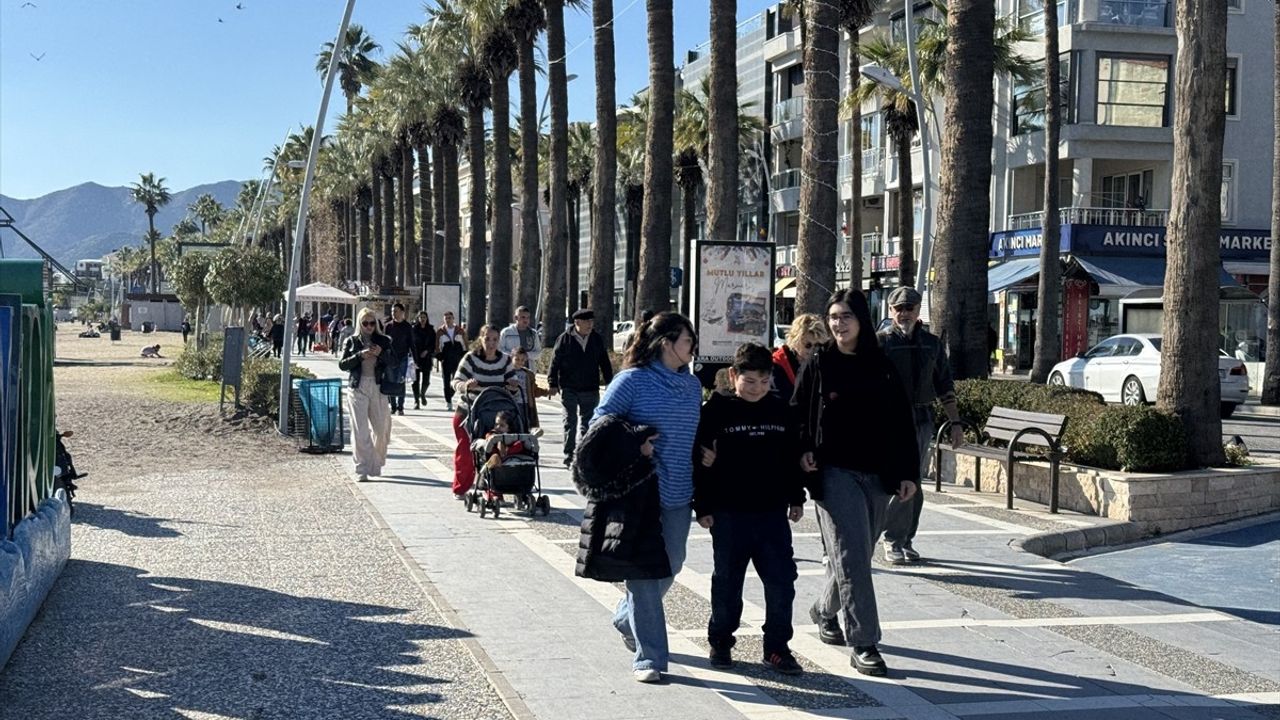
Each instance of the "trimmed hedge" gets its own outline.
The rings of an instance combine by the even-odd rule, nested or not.
[[[1160,472],[1187,469],[1186,437],[1181,422],[1172,414],[1146,406],[1134,407],[1107,405],[1097,393],[1083,390],[1004,380],[965,380],[956,383],[958,406],[961,417],[982,427],[995,406],[1027,411],[1060,414],[1068,416],[1067,429],[1062,439],[1068,462],[1099,468],[1132,472]]]
[[[222,345],[219,341],[215,346],[211,343],[209,347],[202,350],[197,349],[195,344],[189,344],[181,352],[174,365],[174,370],[187,379],[217,381],[221,380],[222,360]]]
[[[245,362],[242,377],[242,388],[241,403],[252,412],[278,418],[278,399],[281,365],[280,361],[274,358],[249,357]],[[290,376],[296,378],[314,379],[315,375],[306,369],[295,364],[290,365]]]

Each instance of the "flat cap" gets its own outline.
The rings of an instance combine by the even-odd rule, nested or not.
[[[890,295],[888,301],[889,307],[894,308],[906,305],[917,306],[921,304],[922,300],[921,294],[913,287],[897,287]]]
[[[572,315],[572,320],[594,320],[594,314],[593,310],[586,308],[575,311]]]

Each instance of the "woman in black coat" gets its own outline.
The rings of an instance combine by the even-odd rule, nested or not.
[[[581,529],[575,574],[580,577],[609,582],[670,577],[671,571],[662,533],[661,510],[652,444],[656,431],[649,426],[635,425],[615,416],[605,416],[590,426],[578,448],[572,468],[573,480],[578,490],[588,501]]]
[[[840,290],[827,303],[826,319],[833,341],[819,347],[800,369],[792,402],[793,421],[802,455],[799,463],[807,475],[806,484],[816,502],[819,525],[829,560],[825,587],[810,612],[824,643],[853,646],[852,664],[859,673],[884,676],[887,668],[877,648],[881,633],[870,563],[892,494],[907,502],[918,490],[919,466],[912,407],[892,366],[879,348],[865,297],[858,290]]]

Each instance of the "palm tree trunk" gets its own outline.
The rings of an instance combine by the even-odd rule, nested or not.
[[[625,269],[629,305],[626,310],[626,316],[635,319],[642,312],[638,304],[638,280],[639,274],[642,219],[644,200],[643,185],[627,185],[625,189],[625,220],[626,224],[625,231],[627,243]]]
[[[914,184],[910,136],[894,137],[897,156],[899,183],[897,194],[897,212],[899,247],[899,258],[898,281],[900,286],[914,286],[915,280],[914,229]]]
[[[568,201],[568,249],[566,255],[567,307],[566,311],[569,316],[580,307],[580,222],[581,200],[580,191],[575,191]]]
[[[692,317],[691,295],[690,291],[691,287],[690,277],[695,267],[693,256],[695,244],[697,237],[696,200],[696,186],[686,186],[681,187],[683,228],[682,261],[684,276],[680,291],[680,311],[687,316]],[[710,200],[708,196],[708,212],[710,212]]]
[[[490,264],[490,284],[488,314],[490,322],[495,324],[512,316],[512,185],[510,153],[510,119],[509,76],[494,76],[492,80],[492,128],[494,145],[493,174],[493,216]]]
[[[444,146],[438,142],[432,146],[432,173],[435,211],[434,215],[433,254],[434,261],[432,279],[436,282],[445,282],[446,271],[446,223],[447,211],[445,179],[447,164]]]
[[[532,307],[537,307],[541,249],[539,220],[538,143],[538,117],[536,77],[536,66],[533,41],[522,38],[518,40],[519,59],[521,170],[521,227],[516,296],[517,304]]]
[[[417,284],[418,250],[416,239],[416,226],[413,189],[414,169],[414,149],[407,139],[402,147],[401,198],[403,209],[402,240],[403,247],[402,260],[404,281],[403,285],[407,290]]]
[[[612,348],[614,312],[613,306],[615,281],[617,138],[615,59],[612,0],[593,0],[592,7],[596,93],[597,145],[595,151],[592,177],[593,187],[592,203],[590,307],[595,311],[597,332],[603,337],[606,348]]]
[[[850,287],[862,290],[864,272],[861,240],[862,206],[861,194],[862,190],[862,136],[860,107],[855,106],[851,108],[848,131],[849,142],[851,147],[850,170],[851,196],[846,213],[850,275]],[[855,25],[845,27],[849,37],[847,45],[847,87],[855,89],[860,81],[859,28]]]
[[[399,284],[397,274],[395,231],[397,208],[395,197],[394,174],[389,166],[390,161],[384,158],[381,167],[384,174],[381,179],[381,185],[383,196],[384,237],[382,262],[384,279],[383,287],[388,288]]]
[[[1060,361],[1062,346],[1059,318],[1062,295],[1060,257],[1059,176],[1060,96],[1058,90],[1060,69],[1057,6],[1056,1],[1044,2],[1045,45],[1045,145],[1046,149],[1044,201],[1038,294],[1036,337],[1031,382],[1043,383],[1047,380],[1052,367]]]
[[[671,261],[671,210],[673,175],[674,78],[674,66],[672,0],[647,0],[650,97],[650,116],[647,124],[643,214],[639,276],[637,284],[637,307],[661,312],[670,308],[669,278]]]
[[[1280,5],[1277,5],[1274,21],[1273,116],[1277,121],[1272,124],[1275,135],[1273,141],[1272,206],[1271,229],[1270,271],[1268,287],[1268,319],[1266,363],[1262,393],[1262,403],[1270,405],[1280,404],[1280,242],[1276,242],[1274,238],[1280,238]]]
[[[469,335],[474,335],[485,322],[485,318],[486,190],[484,106],[479,103],[473,103],[468,108],[467,132],[468,136],[468,160],[470,173],[469,188],[469,241],[467,283],[467,330]]]
[[[995,5],[994,0],[951,0],[947,20],[948,44],[944,70],[946,123],[942,140],[940,176],[941,186],[937,231],[932,235],[939,240],[933,264],[938,281],[931,294],[931,320],[947,340],[955,379],[980,378],[988,376],[987,269],[989,234],[992,127]]]
[[[370,242],[370,232],[369,203],[357,201],[357,221],[359,237],[359,242],[357,254],[358,279],[363,283],[372,284],[373,276],[373,247]],[[369,191],[362,188],[361,193]]]
[[[736,36],[736,0],[712,0],[710,7],[710,89],[707,105],[708,138],[706,191],[707,238],[716,241],[737,241],[739,160]],[[682,308],[688,314],[688,277],[694,269],[689,262],[688,220],[686,216],[686,279],[681,290]]]
[[[378,168],[378,161],[374,158],[371,169],[371,194],[373,235],[371,283],[379,290],[386,285],[386,281],[383,264],[384,226],[382,215],[383,208],[382,203],[381,174]]]
[[[154,225],[155,210],[147,213],[149,225],[148,241],[150,252],[150,282],[151,292],[153,295],[158,293],[158,266],[156,256],[156,233]]]
[[[458,154],[457,146],[451,142],[446,142],[443,149],[444,161],[444,173],[443,186],[445,211],[444,216],[444,243],[443,247],[444,267],[444,282],[461,283],[461,224],[460,201],[458,189],[459,177]],[[477,329],[468,329],[473,333]]]
[[[416,149],[418,161],[419,203],[419,246],[418,263],[416,272],[419,283],[426,283],[434,280],[434,268],[437,257],[434,253],[432,171],[427,142],[418,142]]]
[[[564,273],[567,241],[568,128],[567,113],[567,79],[565,65],[564,0],[547,0],[547,52],[549,72],[550,111],[551,115],[549,172],[550,178],[550,228],[544,260],[544,296],[541,308],[543,344],[549,347],[563,330],[565,325],[566,289]]]
[[[1226,53],[1227,7],[1219,0],[1184,0],[1176,5],[1175,29],[1178,42],[1174,74],[1172,129],[1174,137],[1172,200],[1168,224],[1161,363],[1157,401],[1161,408],[1177,414],[1186,430],[1190,460],[1197,466],[1220,465],[1224,460],[1217,353],[1219,304],[1217,279],[1220,271],[1221,185]]]
[[[802,142],[803,154],[799,212],[800,218],[798,246],[795,313],[824,312],[826,300],[835,288],[835,258],[839,217],[838,170],[839,15],[837,7],[826,0],[805,0],[805,33],[804,58],[806,97],[804,104],[805,122]]]

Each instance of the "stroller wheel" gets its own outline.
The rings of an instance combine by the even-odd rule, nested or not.
[[[550,503],[549,496],[542,495],[537,498],[536,505],[544,517],[549,515],[550,509]]]

